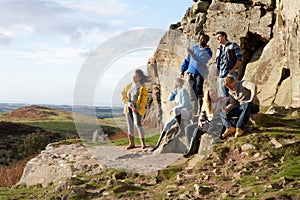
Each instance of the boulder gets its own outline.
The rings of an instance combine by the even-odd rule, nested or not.
[[[154,153],[156,155],[164,153],[178,153],[182,154],[183,153],[187,150],[189,145],[187,142],[188,141],[186,135],[184,131],[184,128],[191,122],[188,120],[182,119],[181,122],[180,126],[181,128],[178,127],[178,125],[174,125],[166,134],[166,135],[162,141],[158,149],[155,150]]]
[[[107,134],[104,133],[102,129],[98,129],[93,132],[93,137],[92,141],[95,142],[107,142],[109,140]]]
[[[205,12],[203,13],[207,12],[208,9],[210,4],[208,1],[201,1],[201,0],[197,2],[192,5],[192,9],[193,13],[194,13]]]
[[[94,175],[100,173],[104,166],[100,165],[99,163],[84,146],[80,144],[62,145],[56,148],[52,143],[46,147],[46,150],[42,151],[39,155],[28,162],[25,168],[22,176],[18,184],[25,184],[28,186],[40,184],[44,187],[51,183],[55,183],[61,181],[68,180],[73,176],[85,172],[90,175]]]

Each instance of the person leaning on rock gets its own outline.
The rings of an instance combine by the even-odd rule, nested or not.
[[[148,82],[148,77],[144,75],[143,71],[139,69],[137,69],[134,74],[133,78],[133,82],[127,85],[126,85],[121,94],[122,96],[122,100],[125,105],[124,108],[124,114],[126,115],[126,119],[128,128],[128,132],[129,144],[126,148],[126,150],[132,149],[135,148],[134,137],[134,125],[135,125],[139,134],[141,142],[141,148],[144,149],[146,148],[145,140],[144,135],[144,131],[141,122],[142,115],[144,115],[146,111],[146,106],[148,99],[148,94],[147,89],[144,83]]]
[[[201,137],[205,133],[210,129],[215,126],[216,121],[212,122],[213,118],[216,119],[219,115],[222,106],[227,103],[228,99],[228,97],[218,97],[217,94],[214,90],[210,88],[204,94],[203,101],[203,105],[201,110],[201,114],[200,114],[198,123],[194,123],[187,126],[186,125],[185,131],[187,138],[187,142],[189,145],[188,149],[184,152],[183,156],[188,157],[192,155],[197,153],[199,149]]]
[[[227,97],[229,96],[228,90],[227,88],[223,86],[224,78],[228,75],[235,77],[238,81],[237,74],[238,69],[241,65],[243,59],[241,54],[239,45],[233,42],[228,41],[226,32],[220,31],[216,33],[216,37],[220,45],[219,46],[216,53],[216,60],[218,73],[219,81],[220,92],[220,96]]]
[[[210,60],[212,56],[212,52],[208,45],[207,44],[209,40],[209,36],[205,34],[201,34],[199,40],[199,44],[187,49],[188,54],[183,63],[181,67],[181,76],[183,79],[185,70],[189,76],[188,83],[189,81],[190,89],[191,101],[195,102],[194,103],[194,113],[195,115],[199,115],[202,107],[203,87],[204,79],[207,73],[207,64],[209,60]]]
[[[235,137],[243,136],[245,126],[248,121],[251,114],[255,114],[259,112],[259,102],[256,93],[257,89],[255,84],[251,82],[243,80],[238,82],[233,76],[227,76],[224,80],[224,85],[229,91],[229,103],[226,107],[222,108],[222,112],[220,114],[221,119],[226,129],[222,136],[225,137],[235,133]],[[237,117],[237,121],[235,124],[233,117]]]

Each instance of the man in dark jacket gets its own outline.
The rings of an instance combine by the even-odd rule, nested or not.
[[[234,76],[237,81],[237,73],[236,73],[242,62],[242,56],[240,52],[240,48],[238,44],[228,41],[226,32],[221,31],[216,33],[216,37],[220,45],[217,50],[216,57],[219,81],[220,91],[220,96],[227,97],[228,97],[229,93],[227,88],[223,86],[224,78],[228,75]]]

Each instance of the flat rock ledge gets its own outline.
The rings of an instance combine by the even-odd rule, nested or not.
[[[91,148],[87,148],[82,144],[77,144],[63,145],[56,147],[52,144],[49,144],[44,151],[43,151],[37,156],[28,162],[24,170],[22,177],[17,185],[24,184],[28,186],[33,185],[40,184],[44,187],[50,184],[65,180],[82,173],[89,175],[95,175],[100,173],[106,167],[126,170],[146,174],[150,174],[166,168],[171,165],[182,157],[182,154],[169,153],[157,155],[155,155],[151,152],[138,148],[128,151],[124,150],[124,147],[112,146],[96,146]]]

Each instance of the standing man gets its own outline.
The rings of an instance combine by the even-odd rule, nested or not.
[[[201,111],[202,103],[203,91],[203,87],[204,79],[207,73],[207,64],[209,60],[210,60],[212,56],[212,52],[208,45],[207,44],[209,40],[210,39],[208,35],[204,34],[200,34],[199,43],[199,44],[187,49],[188,54],[183,63],[181,67],[181,76],[183,79],[185,70],[189,76],[189,80],[191,100],[194,104],[194,115],[199,115]]]
[[[222,108],[222,112],[220,114],[221,119],[226,129],[222,136],[225,137],[235,133],[235,137],[242,136],[244,132],[244,128],[249,119],[250,114],[255,114],[259,112],[259,101],[256,95],[257,91],[255,84],[251,82],[243,80],[244,81],[236,81],[235,77],[228,75],[224,80],[224,86],[228,88],[230,96],[229,97],[229,103],[227,107]],[[237,123],[234,122],[233,117],[237,117]]]
[[[235,77],[237,81],[238,80],[237,75],[237,71],[240,66],[241,66],[242,60],[242,56],[240,52],[240,48],[238,44],[228,41],[226,32],[220,31],[216,33],[216,37],[220,45],[219,46],[217,50],[216,57],[219,81],[220,92],[220,96],[224,97],[228,97],[229,95],[228,90],[227,88],[223,86],[224,78],[228,75]]]

